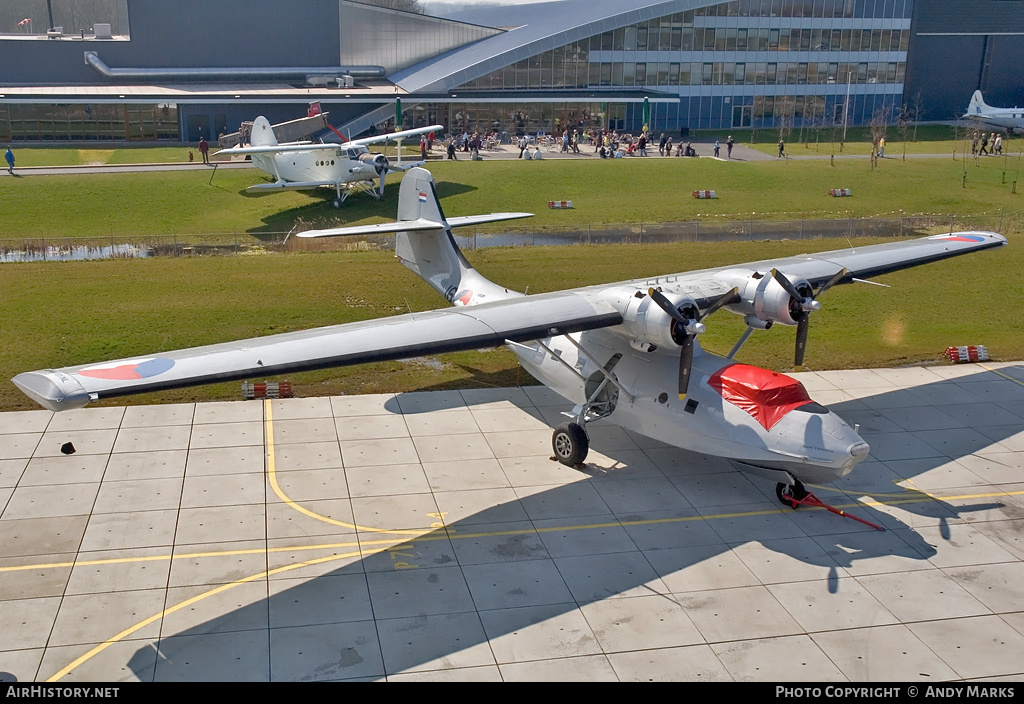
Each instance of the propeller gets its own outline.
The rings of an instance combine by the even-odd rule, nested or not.
[[[379,179],[378,196],[383,196],[385,185],[385,178],[388,171],[392,168],[386,155],[382,154],[378,154],[373,159],[373,163]]]
[[[657,289],[649,288],[648,294],[656,304],[666,312],[676,322],[672,330],[672,338],[681,345],[678,387],[679,399],[686,398],[693,357],[694,339],[706,330],[702,320],[722,307],[734,301],[738,293],[738,288],[734,288],[719,298],[702,313],[695,305],[688,305],[681,309],[676,307],[668,298]]]
[[[844,267],[810,296],[806,296],[795,287],[792,282],[776,269],[772,269],[772,276],[784,289],[791,296],[790,311],[791,317],[797,321],[797,329],[795,353],[795,366],[800,367],[803,362],[809,327],[809,314],[820,309],[821,304],[815,299],[844,278],[848,272]]]

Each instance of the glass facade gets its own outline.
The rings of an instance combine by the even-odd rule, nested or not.
[[[913,0],[734,0],[606,31],[511,64],[458,87],[457,92],[530,90],[546,91],[647,89],[680,95],[679,106],[659,105],[651,119],[653,129],[773,126],[792,118],[796,124],[831,122],[838,113],[853,124],[869,121],[878,110],[891,111],[901,102]]]
[[[177,105],[173,104],[64,104],[60,105],[25,103],[0,103],[0,140],[124,140],[129,141],[180,140],[180,133]]]

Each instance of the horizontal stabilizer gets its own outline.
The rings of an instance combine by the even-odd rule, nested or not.
[[[297,237],[310,238],[353,235],[378,234],[407,231],[434,230],[445,230],[445,223],[424,219],[408,221],[376,224],[304,231],[296,234]]]
[[[444,222],[422,218],[416,220],[400,221],[396,222],[305,231],[297,234],[298,237],[315,238],[320,237],[375,234],[443,229],[491,222],[532,217],[533,213],[512,213],[497,213],[449,218]]]
[[[448,225],[452,228],[486,223],[532,217],[534,213],[516,212],[504,212],[502,213],[495,213],[465,216],[459,216],[447,218]]]

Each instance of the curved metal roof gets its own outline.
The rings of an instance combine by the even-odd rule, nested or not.
[[[655,3],[650,0],[567,0],[556,4],[545,4],[543,16],[535,17],[530,5],[522,6],[522,14],[527,23],[504,33],[472,43],[395,73],[389,78],[407,92],[444,92],[521,60],[584,38],[638,22],[718,3],[722,0],[663,0]]]

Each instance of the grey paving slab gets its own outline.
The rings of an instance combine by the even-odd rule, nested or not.
[[[378,621],[378,633],[386,671],[389,675],[397,673],[445,670],[460,670],[496,665],[494,657],[486,643],[486,639],[479,617],[473,612],[435,615],[424,615],[408,618],[387,619]]]
[[[956,679],[957,675],[947,664],[906,627],[902,625],[893,625],[858,629],[815,633],[810,636],[818,646],[851,682],[905,682],[909,681],[942,682]]]
[[[108,460],[106,455],[76,455],[62,455],[55,457],[40,457],[32,459],[28,464],[17,485],[23,487],[98,482],[103,479]]]
[[[44,432],[54,415],[52,412],[43,410],[35,410],[31,411],[19,411],[0,414],[0,434]]]
[[[70,442],[78,454],[109,454],[118,433],[116,429],[78,430],[63,431],[50,428],[39,440],[39,444],[34,453],[33,457],[58,457],[64,454],[62,450],[66,443]],[[0,436],[1,443],[4,436]]]
[[[67,594],[62,600],[47,645],[99,644],[161,612],[164,608],[165,588],[131,591],[121,591],[79,595]],[[127,640],[159,637],[159,620],[150,623],[126,636]]]
[[[264,417],[264,408],[262,403],[247,401],[236,401],[232,402],[208,402],[196,404],[193,422],[197,424],[204,424],[252,421],[261,421]]]
[[[115,429],[119,427],[125,411],[125,407],[111,407],[107,408],[88,408],[72,410],[65,413],[55,414],[47,426],[47,430],[54,432],[84,430],[109,429]]]
[[[76,552],[49,555],[34,555],[0,558],[0,602],[31,597],[36,598],[56,596],[62,596],[67,586],[68,580],[75,564]]]
[[[1020,680],[1024,617],[1019,596],[1024,565],[1024,404],[1017,382],[981,367],[938,367],[801,374],[818,400],[828,395],[872,443],[872,457],[834,487],[813,488],[824,499],[887,527],[882,533],[821,510],[787,510],[776,503],[773,484],[741,473],[720,458],[683,451],[604,422],[592,425],[593,449],[582,471],[552,462],[549,427],[570,404],[541,387],[93,409],[68,414],[0,413],[0,669],[28,681],[62,673],[61,681],[350,680],[440,681],[551,680],[608,681],[942,680],[968,678]],[[77,453],[62,456],[57,440],[75,442]]]
[[[29,462],[28,458],[23,458],[19,459],[10,459],[0,460],[0,487],[13,487],[17,486]]]
[[[167,585],[171,562],[169,550],[163,548],[142,548],[138,549],[81,553],[72,571],[64,593],[73,595],[97,594],[127,590],[161,589]]]
[[[178,519],[178,508],[164,510],[128,511],[117,513],[95,514],[88,518],[88,525],[83,537],[78,538],[82,551],[139,548],[144,547],[163,546],[169,549],[175,542]]]
[[[88,483],[17,487],[9,500],[1,518],[8,519],[19,519],[41,517],[60,517],[89,514],[92,509],[94,500],[100,485],[98,481]]]
[[[144,406],[130,406],[126,408],[120,425],[121,429],[152,426],[192,425],[195,412],[195,404],[165,404],[167,405]]]
[[[186,471],[187,461],[196,455],[185,450],[172,450],[171,451],[124,453],[112,454],[108,459],[104,476],[105,481],[118,481],[142,479],[151,479],[175,477],[182,477]]]
[[[757,681],[766,679],[778,682],[846,682],[846,677],[809,636],[800,635],[787,637],[711,645],[712,649],[737,681]]]
[[[1024,637],[997,616],[982,616],[972,618],[952,619],[906,624],[908,629],[961,678],[967,679],[1013,675],[1021,676],[1020,652],[1024,645]]]
[[[562,681],[569,682],[614,682],[619,681],[606,655],[584,655],[567,658],[559,663],[551,661],[541,661],[506,663],[499,666],[503,681],[510,682]]]
[[[102,484],[93,507],[93,514],[112,513],[123,513],[128,510],[138,511],[175,510],[182,505],[182,493],[183,479],[179,477],[163,478],[116,481],[107,481]]]

